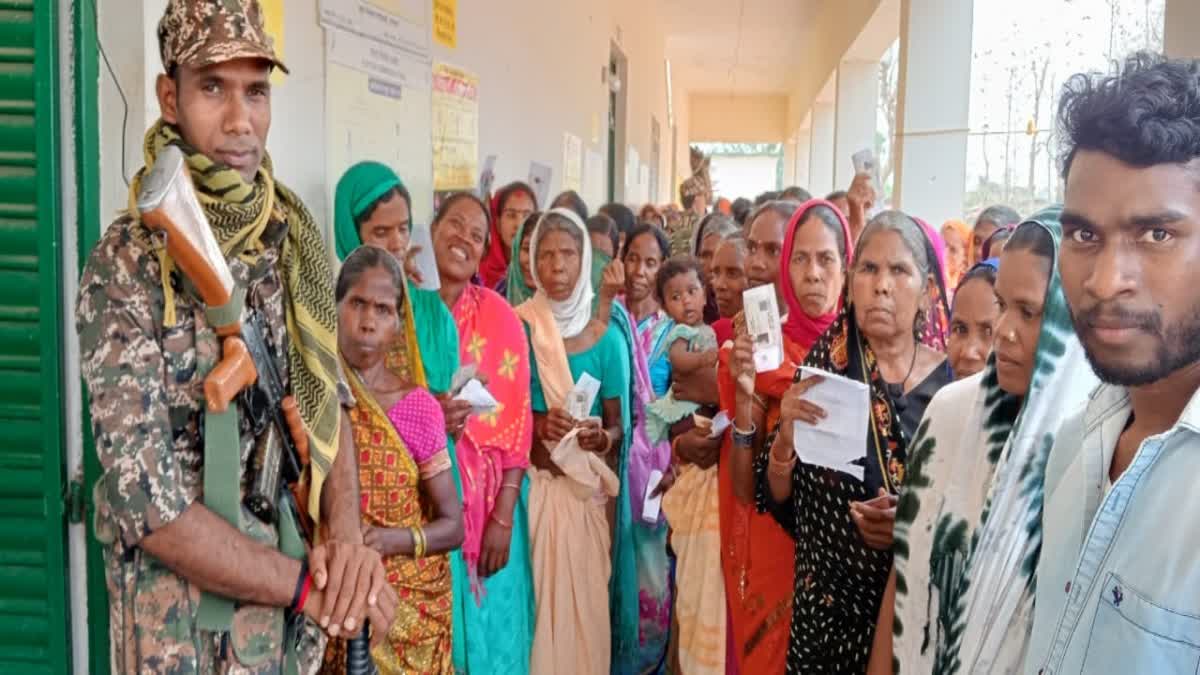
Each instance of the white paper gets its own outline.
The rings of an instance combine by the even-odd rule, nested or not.
[[[372,2],[361,0],[318,0],[319,22],[326,28],[335,28],[354,33],[363,38],[408,50],[420,55],[429,55],[428,3],[415,0],[388,0]]]
[[[422,280],[418,287],[427,290],[436,291],[440,289],[440,276],[437,265],[436,257],[433,247],[429,225],[417,224],[412,227],[409,245],[410,250],[417,249],[413,259],[417,271],[421,276]]]
[[[721,410],[714,418],[710,418],[697,414],[693,414],[693,419],[697,427],[709,430],[709,439],[714,439],[720,437],[732,422],[727,412]]]
[[[529,170],[528,183],[534,190],[537,198],[536,201],[538,205],[546,205],[552,176],[552,167],[538,162],[531,162]]]
[[[493,154],[487,156],[484,161],[479,180],[478,195],[481,199],[488,200],[490,196],[495,177],[494,173],[494,169],[497,159],[497,155]]]
[[[472,378],[466,384],[455,398],[458,400],[462,400],[471,404],[473,414],[485,414],[491,412],[497,408],[497,402],[487,389],[476,379]]]
[[[582,420],[589,417],[599,391],[601,383],[589,374],[585,372],[568,394],[566,404],[566,411],[574,420]]]
[[[774,370],[782,365],[784,357],[780,315],[777,304],[774,285],[770,284],[748,289],[744,292],[744,308],[747,330],[753,341],[753,353],[756,372],[762,373]]]
[[[645,493],[646,497],[643,505],[642,516],[643,521],[653,524],[657,523],[661,507],[662,495],[650,496],[658,486],[663,477],[663,473],[656,469],[650,471]]]
[[[477,371],[477,364],[473,363],[467,363],[461,365],[452,377],[449,391],[454,395],[457,395],[469,381],[475,378]]]
[[[793,430],[794,448],[800,461],[846,473],[861,481],[864,473],[863,465],[851,463],[861,461],[865,452],[868,429],[870,399],[868,385],[820,370],[804,367],[802,371],[802,378],[820,375],[825,380],[809,389],[803,398],[824,409],[828,416],[816,426],[802,421],[795,421]]]
[[[407,89],[428,91],[431,83],[430,61],[426,58],[416,57],[411,53],[385,43],[364,38],[360,35],[330,27],[326,32],[326,54],[329,61],[366,73],[370,78],[374,93],[399,99]],[[389,84],[394,91],[380,90],[380,83]]]
[[[713,418],[710,431],[710,438],[716,438],[722,435],[727,428],[733,423],[726,411],[722,410]]]

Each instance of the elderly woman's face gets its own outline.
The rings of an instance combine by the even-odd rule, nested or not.
[[[559,302],[567,300],[570,296],[580,278],[582,261],[581,247],[569,233],[559,230],[550,230],[543,235],[537,245],[535,264],[541,287],[550,299]]]
[[[399,331],[398,292],[391,274],[382,266],[366,269],[337,306],[339,327],[338,336],[339,349],[346,360],[352,367],[362,370],[371,367],[384,357],[387,349],[394,341]]]
[[[895,339],[903,335],[913,337],[916,317],[923,305],[926,277],[920,270],[912,253],[898,232],[880,231],[870,236],[863,247],[857,250],[851,283],[851,296],[858,325],[868,339],[877,340]]]

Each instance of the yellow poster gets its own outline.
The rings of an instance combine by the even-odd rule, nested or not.
[[[457,32],[456,28],[457,0],[432,0],[433,4],[432,20],[433,36],[436,42],[450,49],[456,48]]]
[[[287,62],[284,51],[284,15],[283,0],[261,0],[261,6],[267,34],[273,38],[274,48],[277,57],[285,63]],[[271,79],[273,84],[279,84],[283,78],[283,72],[275,69]]]
[[[468,190],[476,187],[478,174],[478,76],[456,67],[440,63],[434,65],[432,83],[432,117],[434,184],[435,191]]]

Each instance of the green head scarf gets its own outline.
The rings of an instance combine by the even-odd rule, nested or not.
[[[511,245],[511,262],[508,267],[506,282],[506,293],[510,306],[516,307],[534,296],[535,289],[526,284],[524,278],[519,261],[520,248],[526,225],[533,218],[529,218],[519,226]]]
[[[452,315],[437,292],[416,288],[410,282],[406,290],[411,301],[419,350],[429,389],[436,393],[446,392],[458,364],[458,341],[457,328]],[[402,181],[392,169],[379,162],[359,162],[346,171],[338,182],[335,194],[335,228],[336,248],[339,260],[344,260],[349,253],[362,244],[355,219],[391,189],[404,187]]]
[[[365,161],[356,164],[346,171],[338,182],[335,193],[335,220],[334,227],[337,253],[339,260],[344,260],[349,253],[362,244],[356,219],[386,193],[395,188],[403,188],[403,183],[392,169],[378,162]]]

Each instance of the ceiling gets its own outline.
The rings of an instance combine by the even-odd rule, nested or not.
[[[660,0],[660,13],[666,30],[666,53],[672,64],[673,85],[683,91],[737,94],[784,93],[789,91],[800,67],[803,40],[806,26],[815,20],[821,9],[830,0]]]

